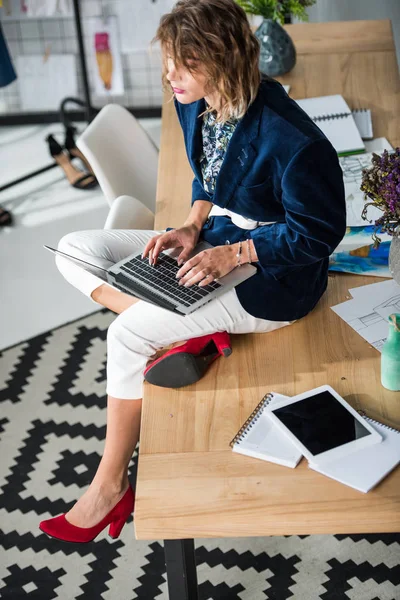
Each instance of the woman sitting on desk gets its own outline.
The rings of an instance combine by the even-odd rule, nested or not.
[[[60,250],[106,267],[141,249],[154,265],[163,249],[181,247],[179,281],[186,286],[207,285],[230,272],[239,264],[250,262],[257,267],[257,273],[233,289],[187,316],[180,316],[121,292],[57,256],[57,262],[66,279],[95,301],[120,314],[109,327],[107,343],[107,429],[104,453],[91,486],[67,514],[41,523],[41,529],[53,537],[69,541],[89,542],[109,524],[111,536],[117,537],[134,507],[134,495],[128,480],[128,465],[139,438],[144,372],[148,361],[162,347],[193,338],[198,353],[212,337],[220,348],[223,344],[216,333],[270,332],[303,317],[314,308],[327,286],[328,258],[343,237],[345,230],[345,204],[342,174],[335,149],[315,124],[286,93],[280,83],[267,77],[260,82],[258,41],[251,31],[245,12],[232,0],[179,0],[170,14],[162,16],[156,39],[161,42],[164,80],[173,92],[176,111],[183,130],[188,158],[194,172],[191,209],[183,225],[167,232],[117,230],[85,231],[68,235],[60,241]],[[200,238],[215,246],[187,259]],[[175,190],[169,190],[172,202]]]

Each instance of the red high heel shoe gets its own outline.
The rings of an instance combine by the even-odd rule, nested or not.
[[[73,525],[67,521],[64,514],[48,520],[42,521],[38,527],[49,536],[63,541],[79,543],[87,543],[94,540],[105,527],[109,526],[109,536],[114,539],[119,537],[122,529],[134,508],[135,496],[130,485],[125,494],[112,510],[95,526],[88,528],[83,528]]]
[[[216,332],[216,333],[192,339],[183,344],[168,351],[162,356],[153,362],[145,369],[144,374],[145,380],[154,385],[164,387],[177,388],[191,384],[199,380],[213,361],[220,356],[228,357],[232,352],[229,334],[226,332]]]

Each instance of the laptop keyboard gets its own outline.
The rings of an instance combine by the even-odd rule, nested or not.
[[[139,282],[146,283],[152,287],[154,291],[159,293],[164,297],[172,299],[176,302],[186,306],[190,306],[201,299],[208,295],[213,291],[221,287],[221,284],[214,281],[211,284],[201,287],[195,284],[187,288],[178,284],[179,279],[176,279],[176,274],[179,269],[177,262],[167,254],[161,253],[158,258],[155,266],[149,265],[148,258],[143,259],[139,256],[130,260],[120,267],[121,271],[132,274]]]

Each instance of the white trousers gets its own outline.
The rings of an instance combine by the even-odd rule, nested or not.
[[[249,314],[241,305],[233,289],[201,307],[190,315],[181,316],[143,301],[139,301],[118,315],[109,327],[107,338],[107,394],[122,399],[141,399],[143,394],[143,373],[147,363],[159,349],[174,343],[220,331],[227,331],[231,334],[235,334],[268,332],[290,324],[290,321],[280,322],[257,318]],[[141,230],[88,230],[68,234],[62,238],[58,246],[60,250],[98,265],[107,268],[136,251],[141,251],[149,239],[160,232]],[[57,256],[55,261],[64,278],[89,297],[94,290],[105,282],[64,258]]]

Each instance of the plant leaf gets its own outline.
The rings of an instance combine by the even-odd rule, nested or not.
[[[316,0],[236,0],[237,3],[244,9],[246,13],[254,15],[259,15],[265,18],[275,20],[283,24],[285,16],[290,14],[304,21],[308,20],[308,16],[306,10],[306,6],[312,6]]]

